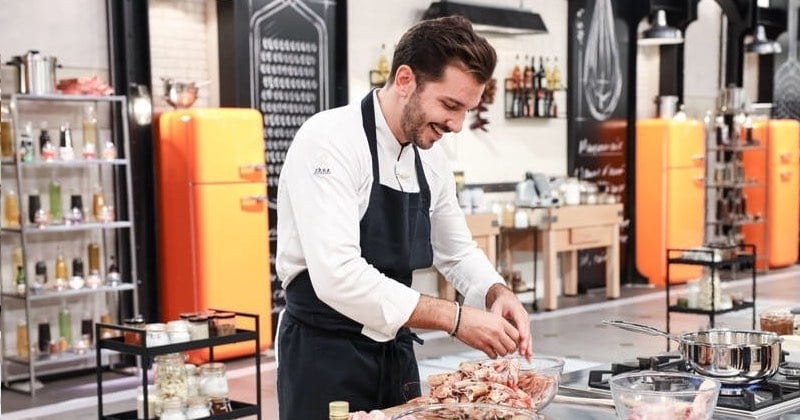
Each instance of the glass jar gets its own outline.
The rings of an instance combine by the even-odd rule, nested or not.
[[[152,347],[161,346],[171,344],[166,330],[166,325],[162,323],[153,323],[147,325],[145,329],[147,334],[146,341],[147,347]]]
[[[212,397],[209,398],[211,414],[215,415],[227,413],[231,412],[232,408],[228,397]]]
[[[184,401],[187,398],[188,388],[186,371],[184,365],[184,356],[180,353],[171,353],[169,354],[159,355],[154,358],[156,364],[155,373],[155,384],[158,392],[164,402],[170,398],[177,398]]]
[[[187,379],[187,396],[191,397],[200,395],[199,388],[199,379],[196,365],[187,362],[184,366],[186,371]]]
[[[174,398],[164,399],[162,402],[162,410],[160,416],[160,420],[186,420],[187,418],[184,411],[186,406],[184,402],[180,399]]]
[[[189,331],[189,326],[187,321],[181,320],[176,320],[174,321],[169,321],[167,324],[167,333],[169,337],[169,342],[172,343],[188,342],[191,339]]]
[[[236,331],[235,314],[231,312],[216,312],[213,322],[213,328],[212,335],[217,336],[223,336],[235,334]]]
[[[209,321],[207,316],[203,315],[198,315],[188,319],[190,336],[192,340],[196,340],[205,339],[209,338]]]
[[[199,378],[200,394],[209,397],[228,397],[229,392],[229,388],[226,375],[225,364],[213,362],[199,366]]]
[[[137,386],[137,419],[153,419],[157,418],[157,406],[160,406],[160,398],[157,393],[154,385],[148,385],[147,392],[147,416],[146,418],[144,412],[145,400],[142,386]]]
[[[770,331],[780,335],[792,335],[794,332],[794,315],[787,311],[776,311],[772,312],[764,312],[759,315],[760,321],[760,328],[764,331]]]
[[[195,396],[189,398],[188,403],[186,414],[186,419],[195,419],[207,417],[211,415],[210,405],[208,399],[203,396]]]
[[[145,323],[144,318],[140,316],[135,316],[137,317],[130,318],[123,321],[124,326],[132,328],[141,329],[145,329],[146,324]],[[125,343],[133,345],[141,345],[141,334],[137,332],[133,331],[128,331],[126,330],[123,335]]]

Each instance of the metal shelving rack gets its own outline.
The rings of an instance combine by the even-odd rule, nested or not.
[[[252,416],[262,419],[261,406],[261,375],[260,330],[259,315],[219,309],[211,309],[220,312],[232,312],[236,314],[237,319],[248,319],[253,324],[253,329],[243,329],[237,328],[234,334],[223,336],[214,336],[204,339],[153,347],[147,347],[146,331],[142,329],[110,324],[96,323],[95,328],[95,334],[99,335],[102,330],[110,330],[118,332],[117,337],[98,340],[96,355],[99,365],[103,351],[112,351],[135,356],[139,359],[142,370],[143,413],[143,418],[149,418],[148,407],[148,379],[147,370],[155,356],[172,353],[208,348],[210,362],[214,362],[214,346],[250,341],[254,341],[254,355],[256,372],[255,395],[256,400],[255,404],[235,400],[231,400],[231,412],[210,416],[216,419],[229,419]],[[102,373],[99,368],[96,372],[98,407],[98,419],[117,419],[121,420],[138,419],[136,410],[108,415],[103,414],[103,382]],[[141,345],[126,343],[123,338],[125,333],[138,335],[138,341]]]
[[[756,246],[751,244],[742,244],[740,245],[714,248],[710,247],[703,249],[667,249],[666,286],[666,301],[667,313],[666,330],[670,333],[671,312],[704,315],[709,317],[711,329],[715,326],[715,317],[722,314],[751,308],[752,314],[752,329],[755,329],[756,315],[755,305],[756,301]],[[671,302],[670,267],[677,264],[703,266],[709,273],[708,279],[700,280],[712,282],[717,271],[729,268],[735,270],[740,266],[748,266],[751,274],[751,299],[732,304],[731,308],[722,309],[715,306],[716,301],[715,288],[711,287],[710,301],[711,305],[710,309],[683,307]],[[721,254],[733,254],[722,258]]]
[[[13,94],[2,98],[9,103],[15,135],[15,149],[20,145],[22,131],[21,116],[27,114],[19,108],[33,107],[32,111],[61,110],[89,104],[106,104],[110,110],[111,136],[117,149],[118,158],[105,160],[100,158],[89,160],[16,162],[18,156],[0,161],[0,168],[10,168],[14,172],[18,197],[21,197],[26,176],[22,172],[48,170],[54,171],[97,168],[98,181],[103,182],[104,171],[111,173],[109,182],[113,185],[117,220],[108,222],[87,222],[71,225],[48,225],[40,227],[28,224],[23,216],[19,227],[2,227],[0,235],[18,235],[26,279],[35,278],[28,261],[32,245],[30,237],[48,237],[78,235],[88,232],[102,231],[102,255],[108,256],[110,248],[114,249],[113,255],[117,255],[122,282],[115,286],[106,285],[94,288],[56,290],[42,290],[37,293],[28,292],[24,295],[4,290],[0,281],[0,301],[21,301],[24,306],[25,319],[28,330],[28,343],[33,344],[32,322],[36,309],[35,305],[72,298],[85,298],[104,294],[107,303],[111,294],[116,302],[122,293],[130,293],[131,297],[129,310],[130,314],[138,312],[137,273],[135,253],[135,233],[132,221],[133,207],[131,167],[129,159],[128,121],[127,98],[123,96],[100,96],[51,94],[45,95]],[[28,393],[35,397],[37,369],[60,372],[100,366],[101,360],[97,360],[98,365],[89,365],[96,355],[91,351],[81,352],[69,351],[60,353],[56,356],[28,351],[27,357],[8,355],[4,345],[2,351],[3,384],[6,388]],[[28,366],[27,376],[17,377],[8,374],[9,364]],[[11,380],[28,379],[29,387],[12,385]],[[0,312],[0,325],[6,325],[8,309]],[[113,232],[114,238],[108,242],[105,232]],[[22,200],[18,199],[20,214],[24,215]],[[102,354],[112,354],[107,351]]]

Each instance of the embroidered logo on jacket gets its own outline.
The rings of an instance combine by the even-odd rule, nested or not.
[[[328,162],[328,154],[321,154],[317,156],[314,164],[314,168],[313,175],[327,175],[331,174],[330,166]]]

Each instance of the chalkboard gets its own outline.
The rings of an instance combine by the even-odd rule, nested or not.
[[[635,116],[635,30],[637,23],[646,13],[642,6],[632,7],[634,3],[648,3],[617,0],[570,0],[568,10],[569,39],[568,44],[569,89],[568,104],[569,121],[568,128],[568,164],[571,175],[606,186],[608,192],[617,196],[624,205],[625,218],[620,234],[621,261],[623,279],[628,277],[626,259],[631,259],[628,241],[633,191],[629,188],[633,175],[629,169],[634,167],[632,162]],[[579,251],[579,288],[602,287],[605,283],[605,249]]]
[[[346,0],[250,0],[218,2],[218,17],[220,28],[220,53],[221,105],[226,106],[242,106],[257,109],[263,117],[264,156],[267,172],[267,192],[269,204],[270,253],[273,325],[285,304],[284,292],[276,275],[275,258],[277,234],[277,200],[278,180],[287,151],[298,128],[312,115],[325,109],[344,104],[347,100],[346,65]]]

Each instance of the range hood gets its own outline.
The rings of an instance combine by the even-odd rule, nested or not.
[[[431,19],[448,16],[459,15],[464,17],[471,21],[476,31],[496,33],[510,35],[535,34],[547,33],[547,29],[539,14],[520,8],[509,8],[495,7],[448,1],[438,1],[432,3],[423,15],[423,19]]]

